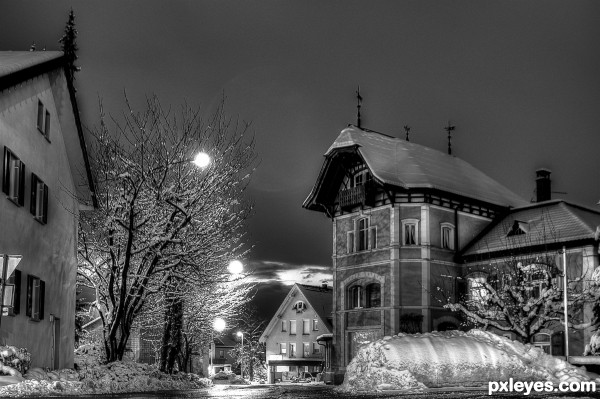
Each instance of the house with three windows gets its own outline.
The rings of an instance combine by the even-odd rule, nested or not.
[[[0,322],[0,340],[3,344],[27,348],[31,354],[32,366],[58,369],[73,366],[76,273],[77,269],[77,216],[80,211],[94,208],[93,183],[73,85],[65,76],[66,61],[61,51],[21,52],[2,51],[0,55],[0,146],[3,159],[2,164],[0,211],[0,255],[7,266],[3,312]]]
[[[286,381],[299,376],[306,372],[315,375],[324,371],[331,355],[329,342],[331,341],[332,327],[331,321],[332,315],[333,290],[325,284],[321,286],[314,286],[295,283],[259,339],[266,347],[266,359],[268,370],[268,382]]]
[[[409,141],[351,125],[342,131],[327,151],[315,185],[303,204],[303,208],[323,213],[331,220],[333,236],[333,305],[332,370],[338,383],[361,343],[405,331],[407,325],[421,332],[462,328],[465,321],[458,312],[453,312],[443,306],[445,298],[436,296],[441,289],[455,302],[460,295],[473,299],[486,296],[483,282],[499,278],[490,272],[490,265],[499,264],[518,253],[534,260],[521,266],[534,270],[542,253],[555,255],[559,265],[559,252],[566,248],[568,274],[573,282],[582,275],[589,275],[598,265],[598,239],[596,230],[600,223],[600,213],[595,210],[551,198],[550,171],[543,169],[537,171],[537,201],[532,204],[461,159]],[[563,355],[564,341],[559,324],[534,335],[532,342],[552,354]],[[569,332],[570,355],[582,355],[589,330]],[[532,271],[532,290],[536,280]],[[515,339],[515,334],[502,332]],[[539,290],[544,288],[540,279]]]

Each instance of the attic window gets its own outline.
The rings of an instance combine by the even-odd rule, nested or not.
[[[511,228],[508,232],[506,236],[509,237],[519,235],[523,235],[529,232],[529,223],[521,221],[515,220],[512,227]]]
[[[368,170],[366,170],[366,169],[356,173],[353,177],[353,187],[356,187],[367,184],[367,183],[372,181],[372,177]]]
[[[302,301],[298,301],[294,304],[293,309],[298,313],[300,313],[306,310],[306,304]]]

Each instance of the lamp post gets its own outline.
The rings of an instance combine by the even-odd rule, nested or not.
[[[244,353],[244,336],[243,332],[239,331],[237,332],[237,336],[241,337],[241,360],[240,364],[241,368],[241,374],[242,380],[244,375],[243,372],[243,367],[244,357],[243,359]]]
[[[565,359],[568,363],[569,357],[569,346],[568,323],[568,286],[567,271],[566,252],[566,248],[564,245],[562,250],[563,260],[563,301],[564,313],[565,335]]]

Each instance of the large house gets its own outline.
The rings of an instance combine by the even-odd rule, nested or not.
[[[571,279],[594,270],[598,265],[598,242],[595,236],[596,228],[600,223],[600,212],[562,201],[551,200],[550,172],[543,169],[537,172],[537,202],[533,205],[461,159],[424,146],[351,125],[344,129],[325,154],[325,160],[314,187],[302,206],[323,213],[333,221],[333,370],[340,381],[360,342],[406,331],[406,322],[422,321],[417,331],[457,329],[465,322],[460,314],[443,307],[435,293],[442,288],[456,300],[462,293],[474,297],[483,280],[490,277],[484,266],[502,262],[516,251],[530,255],[553,250],[556,254],[565,246],[568,257],[568,273]],[[562,354],[564,343],[558,329],[544,331],[534,337],[535,343],[554,354]],[[580,354],[589,331],[570,334],[570,355]]]
[[[0,52],[0,145],[3,157],[2,178],[2,198],[0,202],[0,252],[8,261],[7,276],[4,299],[5,306],[0,326],[0,341],[4,344],[27,348],[31,355],[32,366],[51,368],[73,367],[76,274],[77,216],[81,209],[93,209],[95,201],[89,163],[73,85],[64,74],[67,63],[62,52],[46,51],[42,52]]]
[[[324,371],[326,354],[324,348],[328,347],[321,341],[321,337],[332,333],[332,310],[333,290],[326,285],[318,286],[295,284],[291,289],[259,339],[266,347],[266,358],[268,369],[268,382],[283,381],[299,376],[304,372],[317,373]]]

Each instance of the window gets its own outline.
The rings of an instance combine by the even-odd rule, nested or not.
[[[313,331],[318,331],[318,319],[314,319],[313,322]]]
[[[280,346],[280,354],[286,354],[287,352],[287,348],[285,343],[281,343],[279,344]]]
[[[6,147],[4,147],[3,178],[2,190],[8,197],[12,201],[20,206],[24,206],[25,166],[16,155]]]
[[[225,357],[224,354],[224,350],[220,349],[219,352],[219,358],[223,358]]]
[[[290,320],[290,335],[296,335],[296,320]]]
[[[358,187],[358,186],[366,184],[372,181],[372,175],[366,170],[362,170],[354,175],[353,178],[353,187]]]
[[[358,309],[362,308],[361,303],[362,305],[362,298],[363,294],[362,291],[362,287],[359,285],[354,285],[349,288],[349,308],[352,309]]]
[[[40,132],[43,132],[44,126],[44,107],[42,102],[38,100],[37,120],[37,127]]]
[[[21,282],[21,274],[20,270],[14,270],[13,274],[7,279],[7,283],[5,287],[5,291],[4,300],[5,307],[3,310],[3,316],[9,315],[13,316],[20,313],[20,304]]]
[[[477,273],[468,278],[468,289],[469,301],[474,305],[484,305],[487,301],[489,295],[488,291],[485,287],[486,279],[487,279],[486,275]]]
[[[317,354],[320,353],[320,346],[317,342],[313,342],[312,346],[313,348],[313,354]]]
[[[298,301],[293,305],[292,309],[296,310],[297,313],[299,313],[303,312],[307,308],[305,303],[302,301]]]
[[[306,319],[304,319],[303,322],[303,334],[306,335],[310,334],[310,320]]]
[[[448,223],[442,223],[441,228],[441,247],[445,249],[454,250],[455,248],[455,233],[454,226]]]
[[[375,226],[370,226],[370,222],[369,218],[363,217],[355,220],[354,229],[347,233],[347,252],[352,253],[358,251],[363,251],[377,248],[377,231]]]
[[[46,184],[36,175],[32,173],[31,176],[31,188],[30,211],[34,216],[35,219],[44,224],[48,223],[47,222],[48,196],[48,188]]]
[[[366,286],[366,308],[377,307],[381,307],[381,300],[380,283],[371,283]]]
[[[51,120],[49,111],[44,109],[43,103],[38,99],[37,120],[37,127],[40,132],[49,140],[50,128],[50,120]]]
[[[418,245],[418,220],[412,219],[402,221],[402,241],[403,245]]]
[[[281,330],[282,332],[286,332],[287,330],[287,321],[283,320],[282,319],[281,326]]]
[[[295,357],[296,355],[296,343],[289,343],[289,357]]]
[[[509,237],[519,235],[523,235],[529,232],[529,223],[521,221],[515,220],[512,226],[508,232],[506,236]]]
[[[310,348],[310,344],[308,342],[304,342],[303,345],[303,356],[305,357],[309,357],[311,355]]]
[[[27,278],[27,308],[26,315],[32,319],[38,321],[44,319],[44,307],[45,285],[44,281],[34,276],[28,275]]]

